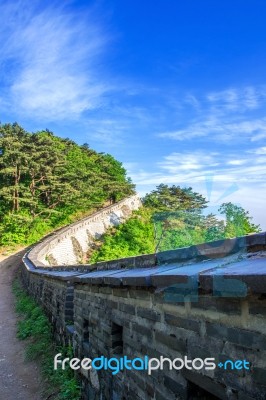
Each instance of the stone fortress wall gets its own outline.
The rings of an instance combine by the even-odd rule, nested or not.
[[[192,369],[170,370],[166,360],[164,370],[155,370],[149,376],[146,370],[124,370],[113,376],[110,370],[79,370],[84,400],[152,400],[200,399],[265,400],[266,393],[266,233],[258,234],[154,254],[98,263],[91,265],[79,264],[88,248],[92,236],[97,238],[109,226],[120,222],[140,205],[138,197],[132,197],[97,213],[86,219],[56,232],[33,248],[23,259],[22,278],[27,291],[43,306],[53,325],[55,338],[60,344],[72,344],[75,356],[80,358],[111,357],[158,357],[189,359],[215,357],[217,366],[214,370]],[[248,360],[250,369],[221,367],[228,360]]]
[[[63,265],[80,264],[86,257],[86,253],[94,239],[100,238],[105,231],[112,226],[116,226],[129,217],[133,210],[135,210],[139,208],[141,204],[140,198],[136,195],[125,199],[94,214],[55,232],[52,236],[46,238],[32,250],[29,256],[34,259],[34,263],[45,266],[46,265],[54,265],[52,266]]]

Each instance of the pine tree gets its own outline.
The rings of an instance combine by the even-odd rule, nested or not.
[[[59,138],[47,129],[36,133],[28,133],[16,123],[0,125],[0,232],[2,236],[0,244],[10,241],[21,242],[35,230],[43,234],[48,229],[68,221],[71,216],[78,212],[87,212],[103,205],[110,201],[114,202],[134,193],[134,186],[126,175],[126,171],[121,164],[110,155],[102,154],[90,149],[88,145],[79,146],[71,140]]]

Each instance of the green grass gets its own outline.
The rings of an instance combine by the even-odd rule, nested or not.
[[[16,279],[13,285],[13,290],[16,300],[15,304],[17,312],[19,316],[18,324],[17,337],[22,340],[26,340],[26,360],[36,360],[40,365],[45,388],[43,394],[46,398],[50,398],[54,400],[80,400],[80,387],[72,369],[70,368],[54,370],[53,365],[54,356],[58,353],[62,353],[64,357],[73,357],[72,348],[59,347],[54,344],[52,336],[52,327],[42,308],[24,291],[18,279]]]

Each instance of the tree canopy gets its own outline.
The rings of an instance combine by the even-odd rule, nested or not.
[[[69,221],[71,216],[78,211],[83,212],[98,208],[105,204],[117,201],[134,193],[134,186],[131,181],[121,163],[109,154],[99,153],[91,149],[87,143],[81,146],[68,139],[61,139],[48,130],[32,133],[26,132],[18,123],[0,125],[0,244],[6,244],[14,242],[23,243],[37,239],[33,232],[40,231],[40,235],[54,227]]]
[[[121,163],[111,155],[94,151],[87,143],[80,146],[71,140],[58,137],[48,130],[29,133],[16,123],[0,125],[0,245],[19,243],[25,244],[34,242],[49,231],[102,207],[135,193],[135,188]],[[201,194],[194,191],[191,187],[185,188],[173,185],[160,184],[143,198],[143,207],[132,216],[128,221],[104,235],[100,247],[91,254],[91,261],[96,261],[172,249],[223,238],[239,236],[259,231],[260,227],[254,224],[248,212],[241,207],[231,203],[223,203],[219,210],[221,216],[206,213],[208,202]]]
[[[252,217],[250,216],[248,211],[246,211],[240,206],[234,204],[230,202],[226,203],[223,203],[219,209],[221,214],[225,215],[225,237],[235,237],[243,235],[250,233],[254,233],[260,231],[259,225],[255,225],[252,221]]]
[[[147,207],[151,208],[158,212],[161,211],[170,211],[185,210],[202,209],[206,207],[207,203],[206,199],[200,194],[193,191],[191,187],[187,188],[182,188],[179,186],[169,186],[165,184],[160,184],[152,191],[143,198],[143,204]]]
[[[135,212],[131,218],[116,229],[112,229],[105,234],[94,251],[89,256],[89,262],[108,260],[120,257],[125,257],[173,249],[221,239],[230,237],[241,236],[250,233],[257,232],[260,230],[259,226],[253,224],[248,212],[241,207],[230,203],[223,203],[219,209],[220,215],[215,215],[212,213],[207,213],[207,200],[200,194],[193,191],[191,187],[187,188],[181,188],[180,186],[160,184],[152,192],[143,197],[143,208]]]

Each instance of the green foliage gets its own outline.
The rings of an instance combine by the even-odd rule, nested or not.
[[[188,188],[183,189],[178,186],[169,186],[161,184],[149,194],[146,195],[143,200],[144,207],[138,211],[134,213],[132,217],[116,229],[112,229],[103,236],[101,244],[90,254],[89,263],[162,251],[208,242],[225,238],[239,236],[259,231],[259,226],[252,224],[249,213],[242,208],[230,203],[223,204],[220,208],[220,212],[226,216],[225,221],[212,214],[205,215],[203,211],[207,205],[207,201],[204,197]]]
[[[54,355],[61,352],[64,357],[73,357],[72,349],[63,347],[57,348],[54,344],[52,338],[52,327],[48,319],[42,310],[31,297],[26,294],[17,280],[13,283],[13,290],[16,297],[16,310],[20,317],[18,324],[18,328],[17,337],[22,340],[27,339],[26,352],[26,358],[29,360],[39,360],[43,376],[49,387],[47,395],[47,399],[54,392],[52,398],[56,400],[80,400],[80,387],[72,369],[68,366],[65,370],[54,370],[53,365]]]
[[[220,213],[225,215],[226,220],[225,237],[227,238],[245,235],[249,233],[254,233],[260,231],[260,227],[252,223],[252,217],[250,217],[249,212],[244,210],[242,207],[233,204],[231,202],[227,203],[223,203],[219,209]]]
[[[24,212],[19,214],[9,212],[4,215],[0,221],[0,241],[2,245],[6,245],[16,243],[23,243],[24,239],[27,234],[28,230],[28,224],[27,226],[28,219]]]
[[[183,188],[174,185],[170,187],[164,184],[161,184],[154,190],[143,198],[143,202],[144,206],[151,208],[157,211],[171,211],[184,210],[199,209],[206,207],[207,201],[203,196],[198,193],[194,192],[191,187],[187,188]]]
[[[15,243],[28,244],[37,240],[50,230],[67,223],[78,214],[99,208],[108,202],[114,202],[134,193],[134,186],[126,175],[126,171],[121,164],[110,155],[96,152],[87,145],[80,146],[68,139],[62,139],[53,135],[49,130],[33,133],[29,133],[17,124],[10,124],[0,125],[0,245],[6,245]]]
[[[89,262],[96,262],[104,260],[109,260],[131,256],[138,254],[152,253],[154,250],[154,238],[153,227],[150,222],[151,216],[151,211],[147,209],[143,208],[141,210],[135,211],[130,219],[123,224],[119,225],[116,229],[112,229],[104,235],[102,239],[103,243],[98,250],[98,251],[93,252]]]

